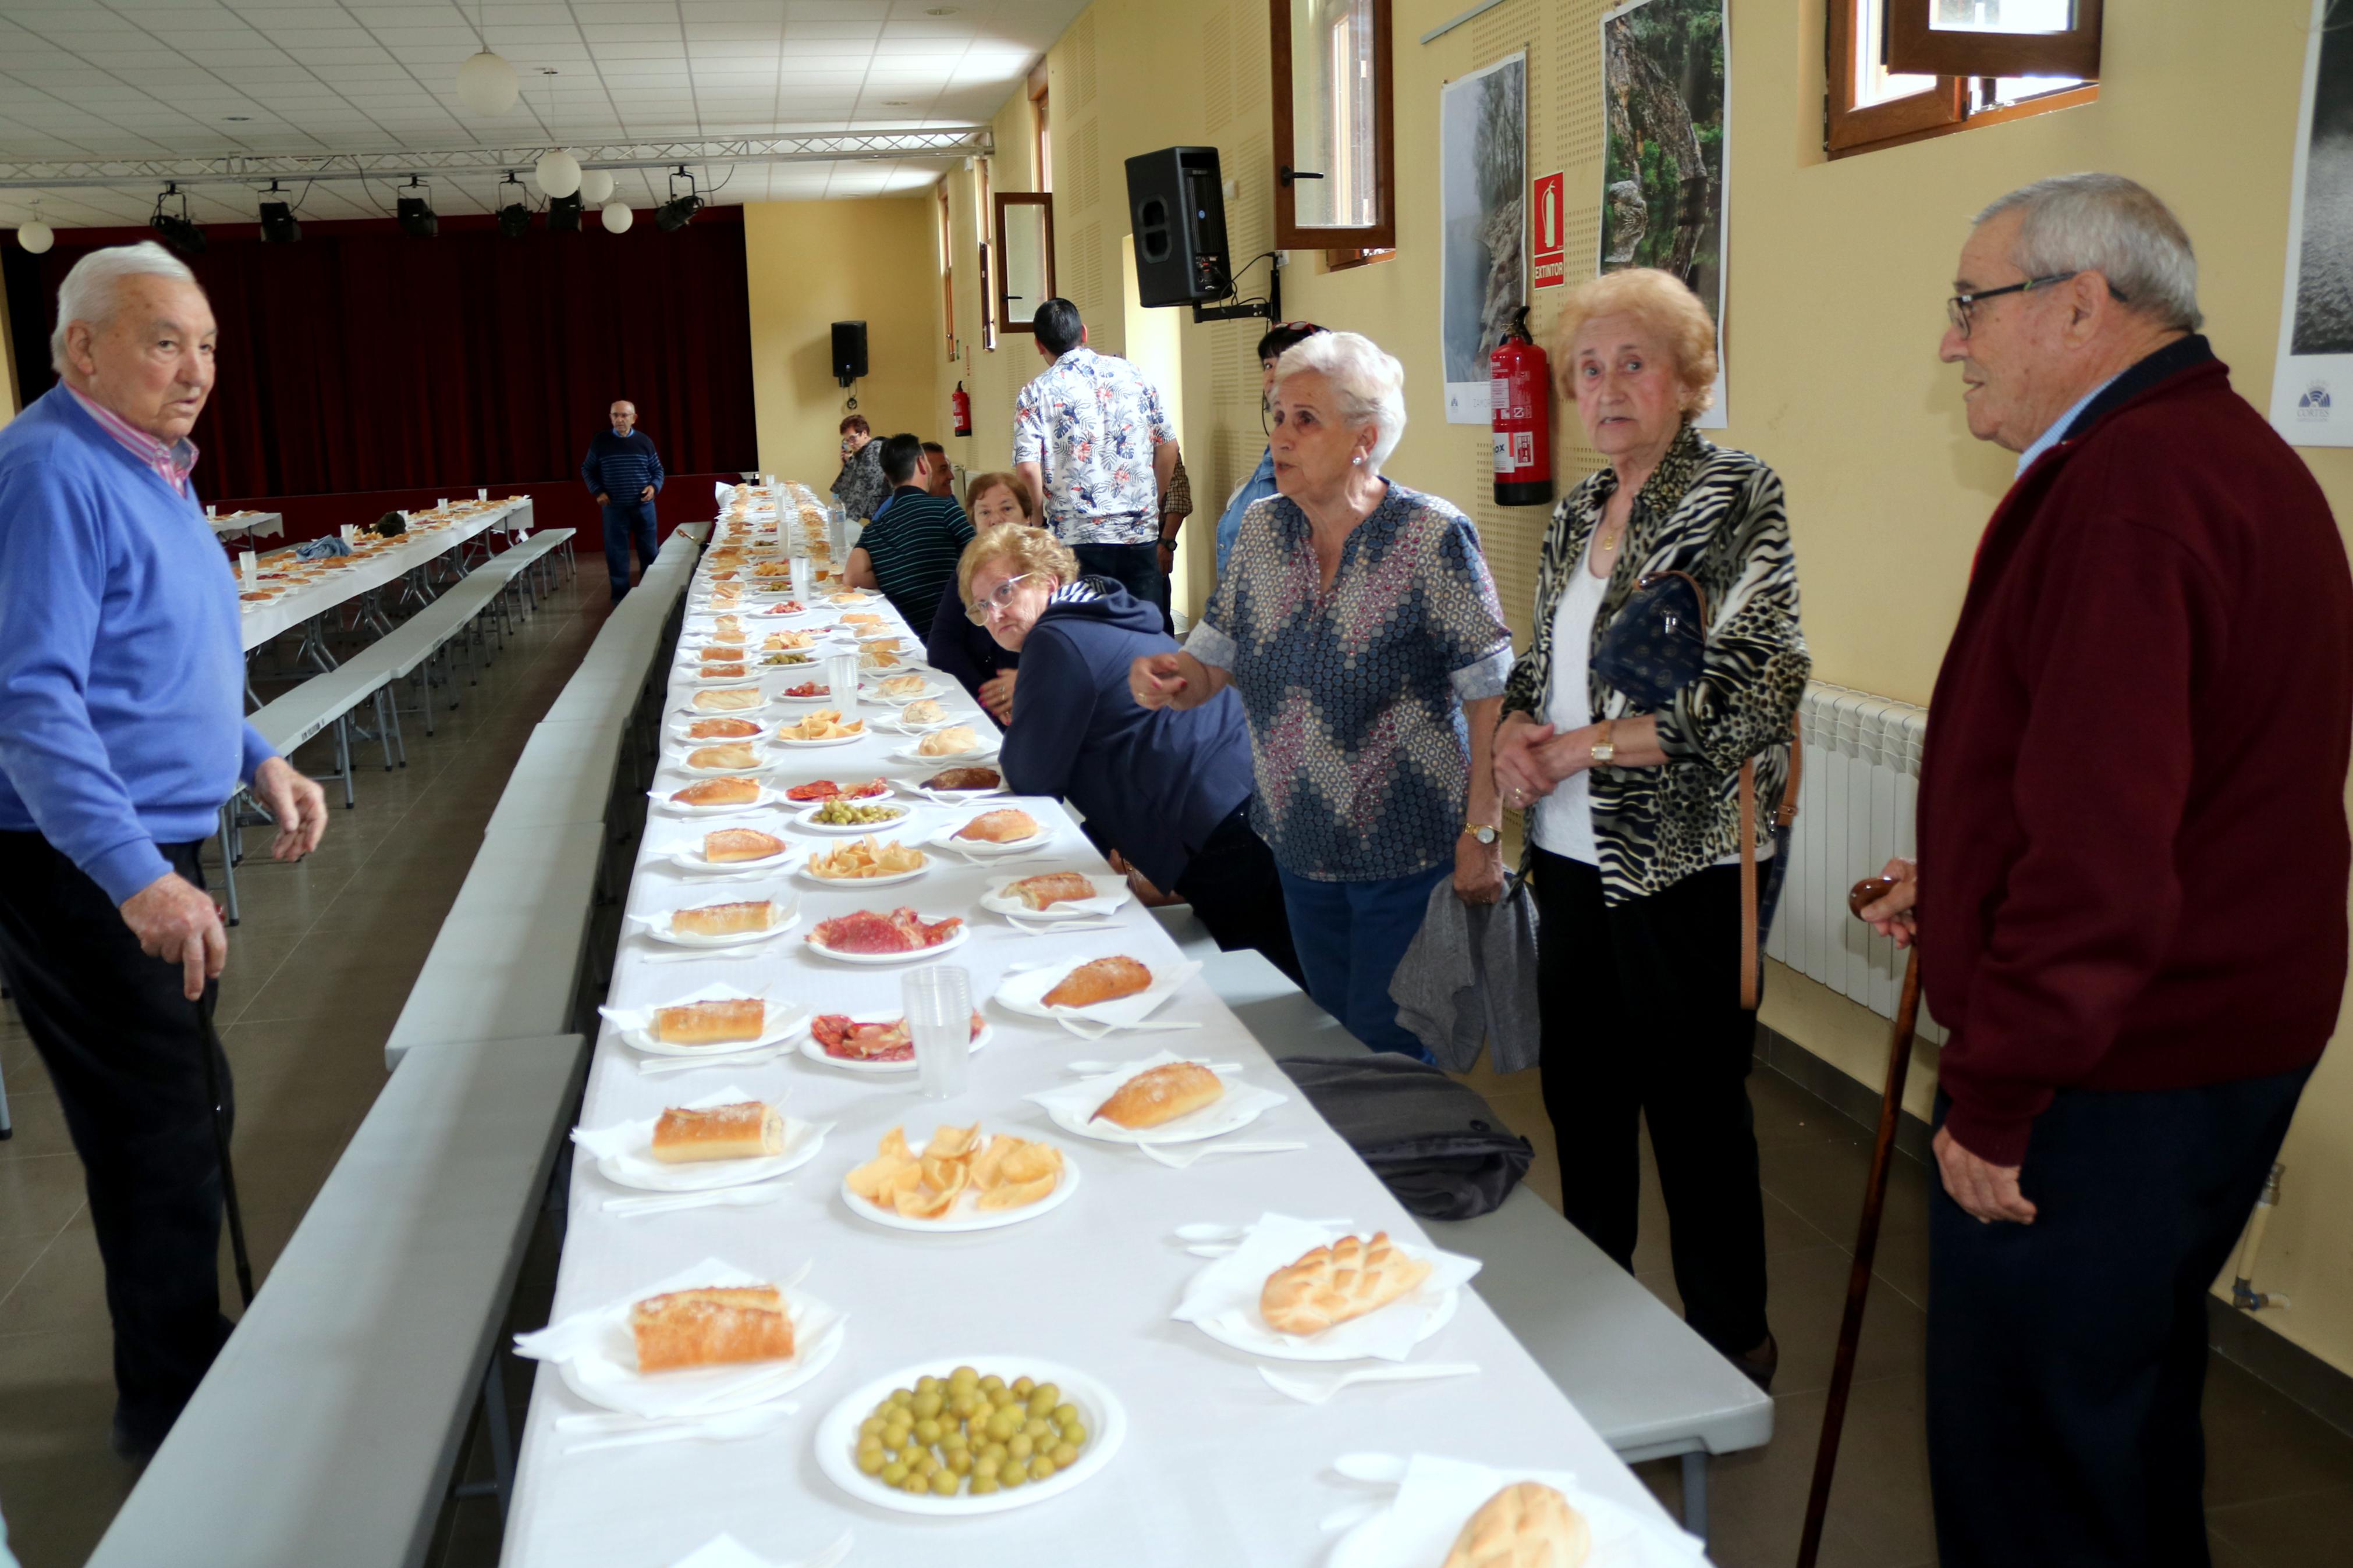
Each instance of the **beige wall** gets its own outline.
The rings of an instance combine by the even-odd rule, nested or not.
[[[2175,205],[2199,245],[2210,333],[2242,392],[2265,404],[2279,319],[2290,167],[2307,0],[2111,7],[2099,103],[1832,163],[1821,155],[1824,0],[1740,0],[1734,17],[1727,331],[1729,428],[1718,439],[1759,452],[1784,476],[1803,579],[1805,623],[1820,679],[1915,701],[1926,700],[1982,524],[2008,482],[2014,459],[1968,437],[1953,371],[1935,359],[1953,263],[1971,211],[2002,191],[2049,173],[2105,167],[2145,180]],[[1525,621],[1543,514],[1488,504],[1485,430],[1443,425],[1438,371],[1436,117],[1442,82],[1520,47],[1529,51],[1530,173],[1565,171],[1572,200],[1570,265],[1594,255],[1600,147],[1597,28],[1605,0],[1512,0],[1425,47],[1419,36],[1463,9],[1462,0],[1396,0],[1399,256],[1336,274],[1305,255],[1284,272],[1284,314],[1369,332],[1405,363],[1411,423],[1390,471],[1473,512],[1513,616]],[[1060,289],[1086,311],[1099,347],[1120,347],[1125,156],[1173,143],[1217,144],[1237,189],[1228,212],[1237,258],[1271,245],[1265,0],[1223,0],[1183,9],[1150,0],[1098,0],[1050,51]],[[2353,1050],[2323,1061],[2289,1142],[2284,1201],[2270,1227],[2259,1282],[2295,1302],[2263,1321],[2343,1369],[2353,1370],[2353,1251],[2340,1216],[2353,1203]],[[1183,443],[1203,512],[1187,536],[1197,595],[1208,584],[1208,520],[1260,448],[1251,324],[1185,325]],[[981,351],[970,268],[976,179],[951,174],[967,361],[955,368],[976,397],[976,429],[964,460],[996,467],[1007,458],[1011,394],[1038,366],[1026,338]],[[1874,1087],[1884,1068],[1885,1021],[1785,971],[1770,985],[1767,1021]],[[1025,94],[997,117],[996,189],[1030,189],[1031,118]],[[2353,521],[2353,450],[2305,452],[2342,521]],[[1923,1047],[1910,1101],[1924,1110],[1933,1089],[1933,1051]],[[1570,422],[1559,429],[1570,477],[1592,468]],[[1546,325],[1558,295],[1546,294],[1534,314]]]
[[[744,209],[759,467],[825,488],[839,470],[838,429],[849,395],[830,374],[830,322],[862,319],[868,322],[870,374],[855,387],[860,407],[878,437],[906,429],[934,439],[948,426],[945,391],[935,385],[934,369],[944,354],[936,321],[940,311],[934,195],[928,190],[914,197],[752,205]]]

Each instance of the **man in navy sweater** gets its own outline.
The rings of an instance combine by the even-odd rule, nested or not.
[[[583,479],[603,512],[603,536],[612,597],[617,604],[630,587],[629,553],[634,542],[640,572],[652,564],[656,549],[656,515],[654,499],[664,482],[664,469],[651,438],[635,429],[637,412],[633,402],[617,399],[609,408],[610,429],[594,437],[581,468]]]
[[[90,252],[65,278],[50,350],[61,380],[0,433],[0,969],[51,1079],[84,1170],[115,1337],[115,1448],[129,1458],[153,1452],[229,1331],[218,1310],[216,1257],[223,1196],[204,1065],[227,936],[204,883],[197,851],[241,781],[277,821],[276,858],[297,858],[317,846],[326,819],[323,796],[245,723],[238,589],[188,483],[197,450],[186,438],[213,386],[215,323],[204,292],[183,263],[152,242]],[[226,1104],[228,1064],[215,1055]]]

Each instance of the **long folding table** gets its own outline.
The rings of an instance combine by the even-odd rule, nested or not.
[[[408,531],[391,541],[376,543],[357,553],[350,565],[323,569],[313,580],[242,605],[241,639],[248,652],[295,627],[314,627],[325,615],[433,563],[493,527],[509,532],[529,528],[533,504],[528,497],[516,497],[453,520],[413,522]],[[271,552],[273,564],[293,561],[292,555]],[[306,636],[306,654],[316,637]]]

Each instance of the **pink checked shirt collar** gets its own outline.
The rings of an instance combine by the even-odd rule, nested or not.
[[[121,419],[119,416],[69,385],[65,388],[111,437],[155,472],[182,497],[188,495],[187,481],[199,456],[199,449],[185,437],[169,445]]]

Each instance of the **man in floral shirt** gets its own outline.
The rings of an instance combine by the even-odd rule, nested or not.
[[[1033,317],[1037,348],[1050,367],[1024,387],[1016,399],[1014,447],[1017,469],[1043,500],[1043,523],[1074,550],[1083,573],[1113,579],[1139,599],[1168,611],[1168,583],[1163,563],[1160,497],[1171,483],[1178,455],[1176,434],[1157,391],[1130,361],[1092,352],[1076,306],[1058,297],[1043,303]]]

